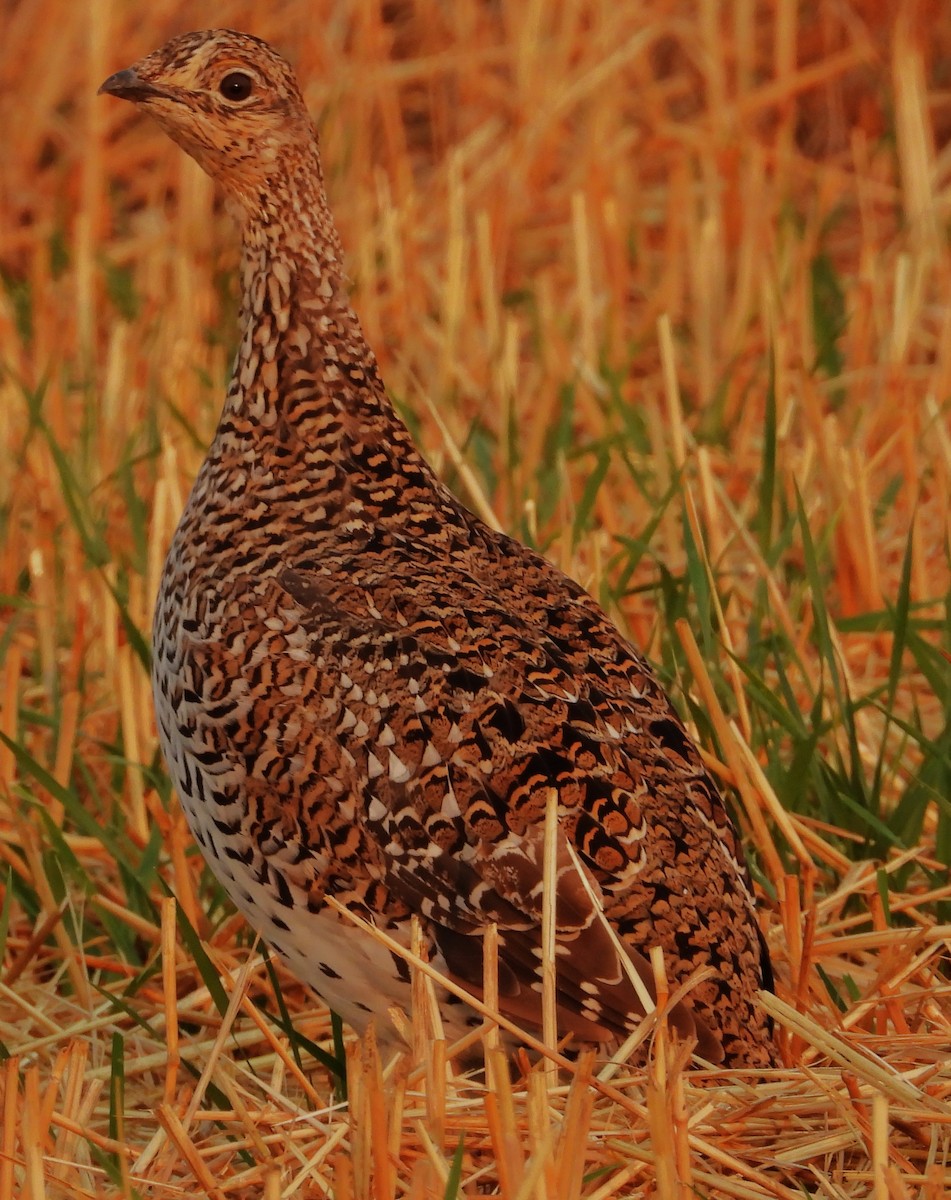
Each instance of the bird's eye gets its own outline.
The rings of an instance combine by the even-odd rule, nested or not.
[[[219,87],[220,94],[228,100],[237,102],[245,100],[250,96],[253,89],[253,81],[250,75],[241,71],[234,71],[228,73],[221,81]]]

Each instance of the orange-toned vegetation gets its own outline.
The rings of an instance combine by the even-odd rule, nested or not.
[[[375,1197],[497,1193],[510,1197],[943,1197],[951,1188],[951,1009],[947,970],[951,795],[949,499],[951,492],[951,8],[937,0],[737,0],[422,0],[130,5],[17,0],[0,15],[0,606],[0,1197]],[[412,1028],[416,1053],[382,1065],[372,1043],[348,1046],[350,1106],[335,1106],[334,1078],[308,1054],[308,1039],[333,1052],[327,1012],[279,969],[272,973],[205,873],[157,759],[144,654],[161,558],[218,413],[233,344],[235,229],[200,171],[132,110],[95,97],[100,81],[176,33],[214,21],[267,38],[295,63],[321,129],[328,188],[350,261],[356,303],[390,389],[440,471],[481,515],[535,542],[598,595],[663,668],[733,798],[746,832],[779,981],[773,1007],[787,1068],[766,1081],[684,1071],[662,1034],[647,1075],[583,1063],[513,1082],[487,1040],[487,1080],[467,1081],[450,1072],[425,976]]]

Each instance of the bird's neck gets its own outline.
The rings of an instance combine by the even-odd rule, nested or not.
[[[239,452],[246,459],[252,447],[268,453],[277,441],[285,455],[289,443],[304,442],[312,451],[345,457],[353,444],[393,441],[410,445],[408,435],[384,391],[373,352],[367,344],[349,300],[339,239],[326,204],[316,159],[275,180],[271,189],[257,198],[254,206],[245,206],[242,247],[242,287],[239,346],[232,381],[216,439],[218,452]]]
[[[242,292],[239,346],[231,385],[215,438],[193,496],[202,505],[213,495],[233,491],[239,479],[243,488],[259,489],[278,520],[280,504],[306,494],[317,511],[332,515],[335,522],[371,525],[378,521],[411,527],[415,537],[426,532],[413,524],[431,516],[433,494],[440,490],[434,474],[413,444],[409,432],[392,407],[379,376],[376,361],[348,299],[339,243],[321,188],[302,183],[294,193],[283,180],[284,194],[263,197],[260,211],[246,219],[243,231]]]

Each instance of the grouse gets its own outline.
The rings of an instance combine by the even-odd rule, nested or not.
[[[543,883],[554,888],[557,1028],[575,1043],[614,1047],[641,1021],[655,987],[648,954],[659,945],[672,986],[707,968],[673,1011],[672,1022],[708,1062],[758,1069],[775,1061],[769,1022],[757,996],[771,975],[741,846],[713,779],[649,665],[581,587],[537,553],[480,521],[438,480],[394,410],[348,298],[342,251],[325,195],[316,132],[292,70],[268,44],[244,33],[215,29],[180,36],[103,82],[101,91],[130,101],[153,118],[220,186],[240,216],[242,235],[240,342],[220,422],[170,546],[153,619],[153,685],[160,744],[192,831],[218,880],[248,920],[319,995],[356,1029],[390,1023],[390,1006],[410,1007],[410,975],[404,960],[326,901],[329,896],[406,947],[417,917],[429,959],[446,977],[481,995],[485,929],[498,926],[498,1009],[525,1027],[541,1025]],[[444,992],[443,1019],[451,1037],[479,1021],[473,1010]],[[557,798],[556,846],[544,850],[551,789]]]

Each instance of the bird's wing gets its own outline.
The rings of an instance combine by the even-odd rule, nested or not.
[[[447,578],[444,566],[428,567],[413,556],[402,579],[392,566],[377,580],[362,571],[285,569],[277,578],[282,595],[270,624],[286,623],[297,668],[294,681],[319,676],[322,701],[309,730],[349,778],[347,802],[353,845],[361,847],[355,869],[371,872],[390,902],[423,917],[450,973],[476,989],[482,982],[482,935],[489,921],[499,926],[500,1004],[513,1016],[538,1022],[545,810],[552,787],[557,793],[558,834],[555,858],[558,997],[562,1028],[590,1040],[607,1040],[628,1030],[644,1011],[643,995],[654,991],[652,968],[643,951],[663,938],[664,912],[677,907],[685,887],[677,864],[658,862],[652,777],[670,777],[669,750],[638,715],[639,697],[606,676],[600,681],[575,672],[550,634],[519,619],[475,577]],[[305,841],[316,845],[333,819],[324,804],[309,819],[307,796],[299,795]],[[717,1058],[717,1045],[681,1005],[674,1017],[684,1033],[698,1033],[706,1056]],[[640,932],[621,949],[615,910]],[[703,821],[687,820],[693,836],[712,845],[716,837]],[[289,726],[279,704],[270,703],[275,734],[264,740],[273,747],[280,723]],[[659,896],[662,902],[654,932],[651,909]]]

